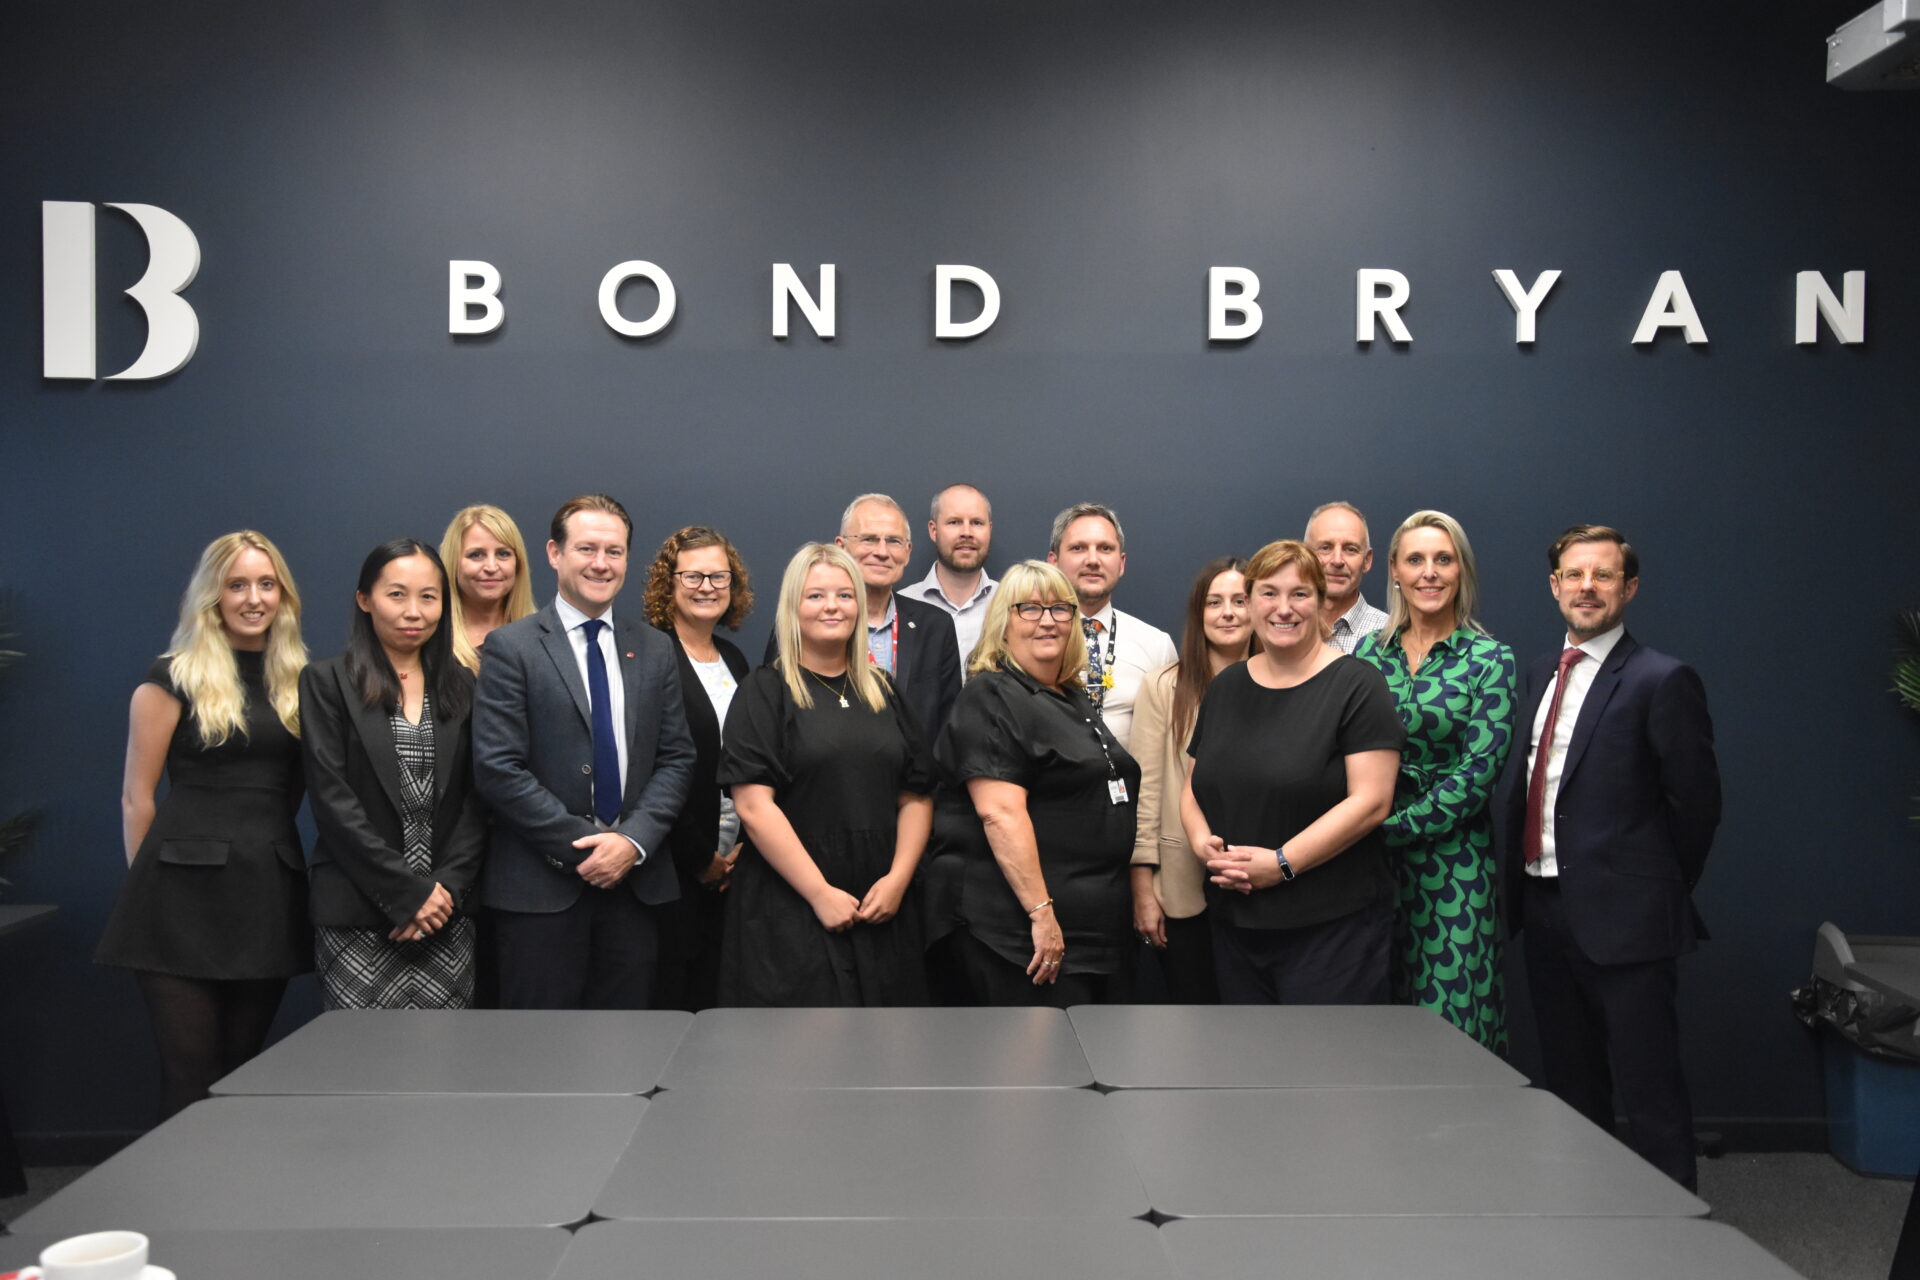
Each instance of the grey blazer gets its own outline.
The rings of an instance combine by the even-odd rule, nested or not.
[[[491,908],[548,914],[569,908],[588,887],[575,870],[585,855],[571,843],[599,829],[593,816],[591,719],[587,695],[571,645],[552,604],[532,615],[492,631],[486,641],[472,719],[474,783],[495,817],[492,843],[481,881],[481,900]],[[623,683],[628,759],[621,817],[614,828],[635,841],[646,854],[625,881],[642,903],[661,904],[679,896],[667,836],[688,793],[696,754],[687,726],[672,643],[662,633],[633,618],[616,613],[614,635]]]

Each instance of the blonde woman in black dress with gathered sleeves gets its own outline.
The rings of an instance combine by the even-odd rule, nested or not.
[[[163,1111],[169,1116],[207,1095],[210,1084],[259,1052],[290,977],[313,968],[305,866],[294,818],[302,794],[297,685],[307,655],[301,639],[299,597],[279,550],[260,533],[244,530],[218,537],[203,553],[185,593],[172,642],[133,694],[122,798],[124,843],[131,869],[96,954],[97,962],[133,969],[153,1024],[163,1070]],[[155,800],[163,771],[169,784],[165,799]]]

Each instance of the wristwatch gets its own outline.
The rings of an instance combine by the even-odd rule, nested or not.
[[[1275,848],[1275,854],[1282,882],[1289,882],[1295,879],[1295,872],[1284,852],[1284,848]]]

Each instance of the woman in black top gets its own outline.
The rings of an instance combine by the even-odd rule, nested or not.
[[[680,886],[680,899],[659,909],[660,945],[653,1006],[697,1012],[716,1003],[725,889],[740,849],[740,823],[729,795],[717,784],[723,725],[733,699],[748,673],[748,663],[736,645],[715,633],[718,626],[737,631],[754,604],[747,571],[733,545],[721,533],[703,526],[688,526],[665,539],[649,572],[644,601],[648,622],[668,635],[675,647],[681,692],[696,756],[688,796],[667,840]]]
[[[720,1004],[786,1007],[912,1005],[926,1002],[917,913],[902,909],[931,826],[930,780],[918,730],[886,675],[868,659],[861,573],[849,554],[832,545],[806,544],[784,573],[775,620],[776,662],[750,674],[726,715],[719,782],[729,787],[749,839],[731,876],[721,960]]]
[[[302,793],[297,682],[307,656],[300,634],[300,599],[280,553],[264,535],[244,530],[219,537],[204,550],[181,602],[179,621],[168,650],[153,665],[132,697],[122,800],[125,850],[131,869],[96,953],[97,962],[133,969],[150,1014],[162,1065],[164,1116],[206,1097],[210,1084],[259,1052],[289,977],[312,968],[306,871],[294,818]],[[163,768],[169,785],[166,797],[155,803]]]
[[[1387,998],[1393,884],[1379,827],[1390,811],[1403,733],[1392,698],[1377,669],[1342,654],[1326,641],[1324,572],[1312,551],[1294,540],[1264,546],[1248,563],[1253,615],[1262,652],[1216,676],[1202,703],[1189,750],[1193,759],[1181,805],[1189,841],[1210,867],[1209,905],[1223,1003],[1382,1004]]]
[[[1027,560],[1006,571],[990,604],[965,684],[939,740],[937,755],[945,776],[936,821],[936,845],[960,864],[958,916],[960,962],[979,1004],[1064,1006],[1106,999],[1110,980],[1122,967],[1130,921],[1129,863],[1133,845],[1140,768],[1097,716],[1080,681],[1086,657],[1074,590],[1056,567]]]
[[[311,806],[318,834],[310,870],[320,988],[326,1008],[468,1008],[473,1002],[476,939],[471,904],[485,848],[484,816],[472,784],[470,719],[474,676],[454,655],[450,626],[444,624],[450,587],[443,561],[430,545],[404,537],[381,544],[366,557],[359,574],[345,651],[307,668],[300,681],[304,753]]]

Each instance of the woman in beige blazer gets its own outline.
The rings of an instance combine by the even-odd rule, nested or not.
[[[1135,932],[1155,957],[1174,1003],[1216,1003],[1217,997],[1204,892],[1206,867],[1191,850],[1182,828],[1179,798],[1188,763],[1187,749],[1198,707],[1212,678],[1225,667],[1248,658],[1254,644],[1244,560],[1224,555],[1203,565],[1190,590],[1178,661],[1148,676],[1136,700],[1132,742],[1142,770],[1131,876]]]

